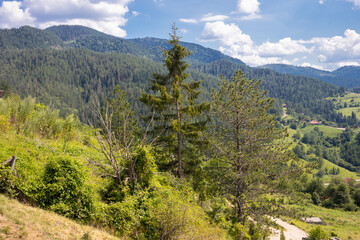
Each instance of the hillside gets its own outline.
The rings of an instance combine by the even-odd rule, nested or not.
[[[360,67],[356,66],[348,66],[342,67],[333,71],[329,71],[319,70],[314,68],[308,67],[301,67],[289,65],[281,64],[268,64],[261,67],[264,68],[271,69],[279,72],[289,74],[302,76],[306,76],[320,79],[326,82],[334,84],[340,87],[343,86],[347,88],[352,88],[360,86]]]
[[[0,195],[0,239],[12,240],[21,239],[27,240],[62,239],[78,239],[109,240],[113,240],[120,239],[108,233],[92,227],[80,224],[74,221],[54,213],[22,204],[16,200],[10,199],[1,194]]]
[[[128,92],[128,97],[132,100],[137,99],[141,91],[145,90],[147,86],[147,81],[151,78],[153,73],[164,71],[164,66],[160,61],[162,57],[158,46],[166,47],[166,40],[150,38],[130,40],[123,39],[104,34],[92,29],[79,26],[59,26],[42,30],[26,27],[36,36],[46,42],[47,36],[57,34],[56,38],[62,42],[62,49],[53,49],[44,44],[42,48],[33,49],[22,43],[17,34],[17,30],[2,30],[11,35],[13,45],[18,47],[14,49],[5,49],[0,52],[0,80],[11,86],[13,91],[23,96],[31,95],[36,96],[46,104],[50,103],[67,113],[73,112],[79,114],[81,120],[86,121],[89,117],[85,110],[89,104],[97,99],[102,103],[110,95],[115,85],[119,85]],[[264,88],[269,90],[269,96],[278,98],[278,107],[281,102],[285,102],[295,111],[318,115],[324,114],[319,106],[327,106],[326,111],[331,113],[333,106],[324,98],[336,95],[339,91],[336,87],[316,79],[283,74],[270,70],[251,68],[245,65],[240,61],[224,55],[219,52],[196,44],[181,43],[195,53],[186,59],[190,64],[189,72],[192,80],[203,80],[203,98],[209,99],[211,90],[217,87],[220,75],[230,78],[236,70],[241,69],[251,78],[262,79]],[[134,108],[138,113],[144,111],[138,102],[134,102]],[[277,108],[277,112],[281,113],[281,106]]]
[[[37,29],[32,27],[26,26],[16,29],[0,29],[0,49],[23,49],[46,48],[53,47],[57,48],[61,47],[63,44],[62,40],[54,34],[50,32]]]
[[[80,26],[73,26],[61,25],[47,28],[46,31],[49,31],[55,34],[64,41],[67,47],[83,48],[99,52],[110,52],[127,53],[156,61],[162,61],[163,55],[162,51],[159,47],[168,50],[169,46],[165,39],[152,38],[132,39],[124,39],[108,35],[86,27]],[[193,64],[198,63],[207,63],[222,59],[226,59],[239,64],[245,65],[242,61],[232,58],[221,53],[221,52],[192,43],[181,42],[181,44],[193,52],[193,53],[187,60]]]
[[[5,91],[0,101],[0,193],[40,208],[60,214],[81,223],[89,224],[105,229],[115,236],[130,239],[260,239],[270,235],[267,226],[273,226],[267,216],[295,216],[290,209],[284,209],[287,203],[304,206],[312,204],[349,211],[357,211],[360,207],[360,190],[354,180],[347,184],[343,178],[356,176],[354,172],[360,170],[360,136],[351,129],[332,129],[324,134],[328,127],[310,127],[310,119],[320,119],[331,126],[340,123],[353,127],[360,124],[356,117],[345,117],[336,111],[333,99],[344,94],[344,90],[315,78],[284,74],[268,69],[251,68],[208,49],[196,46],[202,54],[193,59],[189,68],[186,56],[190,50],[181,46],[175,34],[171,34],[171,50],[165,50],[166,64],[148,58],[158,44],[165,44],[165,40],[154,39],[132,42],[103,34],[91,29],[75,26],[67,33],[67,27],[53,28],[63,43],[60,47],[48,46],[9,48],[0,50],[0,85]],[[0,234],[17,234],[9,213],[0,208],[7,224]],[[18,225],[20,233],[33,236],[26,224]],[[44,39],[48,31],[32,29],[38,39]],[[144,51],[144,56],[120,51]],[[80,232],[82,239],[91,237],[87,232]],[[287,125],[294,131],[288,138]],[[75,46],[79,41],[83,41],[84,47]],[[321,180],[332,181],[327,187]],[[114,44],[114,51],[106,51]],[[347,171],[335,166],[343,166]]]

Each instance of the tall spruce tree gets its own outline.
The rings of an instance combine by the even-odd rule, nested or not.
[[[181,179],[183,178],[183,153],[190,144],[198,145],[202,142],[201,138],[202,134],[205,129],[207,120],[201,114],[209,108],[209,104],[204,102],[198,104],[196,100],[200,93],[200,87],[201,81],[186,81],[189,75],[186,71],[189,64],[183,59],[191,54],[188,49],[180,45],[180,38],[177,34],[177,28],[173,25],[168,43],[172,46],[168,51],[163,49],[164,57],[164,64],[167,69],[168,73],[164,74],[155,73],[150,81],[150,89],[151,93],[143,93],[140,100],[148,106],[152,113],[151,118],[154,124],[151,130],[152,136],[157,140],[156,142],[162,145],[164,150],[172,155],[175,160],[177,155],[178,174]]]
[[[237,71],[230,81],[224,79],[220,85],[220,90],[213,92],[212,115],[216,124],[209,129],[212,137],[210,145],[214,151],[211,159],[213,166],[210,170],[222,193],[233,203],[235,212],[234,216],[237,222],[244,225],[247,215],[260,222],[259,216],[270,215],[273,210],[273,201],[268,201],[269,196],[275,193],[277,194],[286,188],[288,180],[297,175],[298,171],[297,167],[291,163],[291,155],[282,144],[280,140],[285,137],[286,132],[276,127],[275,116],[269,113],[275,100],[266,96],[266,92],[260,88],[261,81],[248,80],[243,72]]]

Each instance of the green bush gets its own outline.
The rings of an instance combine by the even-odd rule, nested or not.
[[[11,170],[11,168],[0,165],[0,193],[8,196],[13,198],[17,196],[19,192],[18,188],[17,187],[17,179]]]
[[[49,161],[46,165],[42,181],[43,186],[38,197],[40,206],[46,209],[49,209],[67,217],[78,220],[83,221],[89,220],[94,210],[94,205],[92,197],[92,193],[89,187],[85,185],[86,172],[82,166],[78,163],[69,159],[60,158],[58,159]]]
[[[309,236],[309,238],[307,239],[312,240],[327,240],[329,236],[328,235],[321,227],[318,226],[314,228],[310,231]]]

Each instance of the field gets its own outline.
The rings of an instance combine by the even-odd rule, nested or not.
[[[327,137],[331,137],[331,138],[335,137],[340,134],[343,130],[336,128],[331,127],[323,125],[309,125],[304,128],[298,130],[303,134],[311,131],[316,127],[318,127],[320,131],[324,132],[324,136]]]
[[[360,106],[354,106],[356,105],[360,105],[360,94],[356,93],[348,93],[342,97],[338,97],[333,99],[334,103],[337,107],[342,106],[336,111],[343,113],[343,115],[347,116],[351,116],[352,112],[354,112],[357,116],[359,119],[360,115]],[[345,103],[348,106],[344,107]]]

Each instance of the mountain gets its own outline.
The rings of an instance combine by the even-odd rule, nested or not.
[[[4,29],[0,30],[0,49],[25,49],[40,48],[57,47],[61,47],[63,44],[62,40],[57,36],[51,32],[47,31],[40,30],[29,26],[25,26],[17,29],[16,28],[10,29]]]
[[[306,76],[320,79],[326,82],[334,84],[338,86],[343,86],[347,88],[352,88],[360,86],[360,66],[348,66],[342,67],[334,71],[326,71],[313,68],[309,67],[301,67],[289,65],[281,64],[269,64],[261,67],[271,69],[278,72],[289,74],[302,76]]]
[[[116,37],[102,33],[93,29],[81,26],[75,26],[61,25],[47,28],[46,31],[49,31],[53,33],[63,40],[68,47],[84,48],[99,52],[112,52],[127,53],[138,56],[157,61],[162,61],[163,54],[160,48],[168,49],[169,46],[166,40],[155,38],[149,38],[125,39]],[[242,61],[225,55],[218,51],[208,48],[206,48],[200,45],[192,43],[181,42],[182,45],[194,53],[187,59],[191,64],[208,63],[218,60],[224,59],[229,60],[242,65],[246,65]]]
[[[91,117],[87,108],[97,100],[103,103],[112,94],[112,90],[117,84],[127,91],[128,98],[133,102],[133,106],[137,113],[143,113],[144,108],[137,100],[141,92],[146,90],[148,81],[154,73],[164,73],[165,69],[161,61],[163,57],[159,46],[167,49],[166,40],[153,38],[149,38],[128,40],[108,35],[89,28],[78,26],[58,26],[42,30],[26,27],[29,39],[38,39],[39,44],[22,44],[24,34],[19,36],[18,32],[23,29],[0,30],[0,34],[6,32],[12,41],[12,47],[7,47],[0,50],[0,82],[11,87],[13,91],[23,96],[37,96],[40,101],[60,109],[65,113],[75,113],[79,115],[82,121],[86,121]],[[217,51],[190,43],[181,43],[193,51],[192,57],[187,58],[190,64],[189,71],[191,80],[203,80],[203,99],[210,100],[212,88],[217,88],[221,74],[228,79],[239,69],[245,72],[249,78],[263,79],[263,88],[267,89],[270,96],[278,99],[277,110],[280,114],[282,110],[280,103],[287,103],[290,108],[299,113],[322,115],[335,112],[333,104],[324,98],[337,95],[340,89],[317,79],[280,73],[269,69],[259,68],[253,68],[246,66],[243,62],[224,55]],[[54,48],[53,41],[49,41],[49,35],[56,41],[58,47]]]

